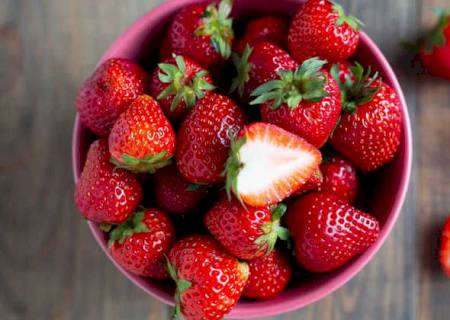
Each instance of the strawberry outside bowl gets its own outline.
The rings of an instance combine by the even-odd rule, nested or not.
[[[378,218],[381,224],[381,231],[379,239],[361,255],[353,259],[343,267],[333,272],[308,276],[300,281],[293,281],[283,293],[274,299],[259,302],[243,300],[239,301],[227,318],[260,318],[280,314],[306,306],[326,296],[343,285],[357,274],[373,257],[385,241],[399,215],[407,191],[412,161],[412,136],[408,111],[402,91],[393,70],[379,49],[363,31],[360,44],[355,58],[364,65],[370,65],[377,70],[385,81],[392,86],[400,98],[402,115],[402,130],[400,147],[394,160],[374,175],[375,186],[368,202],[368,211]],[[137,21],[113,43],[103,56],[99,63],[113,57],[129,58],[139,62],[150,71],[157,63],[157,53],[165,30],[172,17],[184,6],[196,2],[195,0],[169,0],[153,9]],[[173,294],[174,287],[167,282],[160,282],[134,275],[126,271],[114,262],[107,249],[107,239],[96,223],[88,222],[89,228],[100,246],[108,257],[124,275],[150,295],[169,305],[174,305]],[[288,17],[296,13],[300,0],[234,0],[233,18],[238,19],[265,13],[276,14]],[[95,137],[80,123],[77,114],[74,125],[72,153],[74,178],[77,182],[83,167],[89,145]]]

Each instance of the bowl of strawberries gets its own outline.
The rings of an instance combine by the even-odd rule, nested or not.
[[[178,1],[166,1],[142,17],[111,45],[93,72],[82,84],[76,100],[77,110],[73,139],[73,167],[75,182],[75,203],[104,252],[124,275],[152,296],[174,307],[174,315],[185,319],[260,318],[301,308],[328,295],[353,277],[369,262],[388,236],[398,216],[406,194],[411,169],[412,139],[407,107],[396,77],[380,50],[361,29],[362,23],[356,18],[346,14],[339,4],[325,0],[241,1],[200,2],[192,0]]]

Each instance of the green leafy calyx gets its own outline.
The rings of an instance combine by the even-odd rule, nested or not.
[[[423,42],[423,46],[425,53],[430,54],[435,46],[444,47],[446,43],[446,39],[444,33],[445,28],[450,24],[450,8],[446,9],[438,8],[436,10],[436,14],[438,17],[438,21],[436,25],[431,32],[426,38]]]
[[[265,224],[261,226],[264,235],[260,236],[254,243],[261,245],[261,250],[264,250],[266,254],[270,253],[274,248],[277,240],[279,238],[286,241],[290,239],[290,232],[285,228],[280,225],[280,220],[286,211],[287,207],[283,204],[279,204],[272,207],[271,211],[272,215],[271,218],[271,222]]]
[[[175,305],[174,312],[172,316],[172,320],[179,319],[183,319],[181,309],[181,294],[191,287],[191,282],[187,280],[179,278],[177,272],[175,268],[171,263],[168,257],[166,256],[165,255],[166,261],[166,269],[171,277],[175,282],[176,283],[175,300]]]
[[[231,56],[234,65],[236,69],[237,75],[232,81],[229,93],[233,93],[237,88],[237,90],[239,97],[242,97],[244,90],[245,85],[249,80],[249,73],[253,66],[254,65],[248,62],[250,56],[253,50],[254,49],[247,44],[246,45],[243,52],[241,58],[237,54],[233,52]]]
[[[314,102],[319,102],[324,96],[328,95],[327,91],[324,89],[327,82],[327,78],[326,74],[320,71],[327,62],[314,57],[304,61],[295,71],[289,70],[282,70],[277,72],[279,79],[269,81],[256,88],[251,94],[255,99],[250,102],[251,105],[260,104],[271,101],[271,108],[275,109],[279,107],[285,102],[290,109],[296,108],[302,100],[306,100]]]
[[[355,17],[350,15],[346,15],[344,10],[342,6],[335,2],[331,1],[333,10],[334,11],[339,15],[335,23],[336,23],[337,26],[341,26],[345,23],[349,25],[353,30],[358,31],[362,26],[363,28],[364,24],[362,21]]]
[[[378,72],[372,73],[370,65],[365,71],[363,66],[357,62],[350,69],[354,77],[352,80],[350,76],[347,76],[344,82],[341,82],[339,78],[338,64],[333,65],[330,72],[333,77],[338,83],[341,91],[342,107],[343,111],[353,114],[356,112],[358,106],[366,103],[372,100],[376,93],[380,90],[382,83],[381,79],[378,78]],[[375,81],[378,81],[378,86],[374,85]]]
[[[203,15],[202,22],[195,32],[195,36],[209,36],[211,40],[211,43],[214,48],[223,58],[228,59],[231,54],[231,45],[234,35],[232,25],[232,18],[230,18],[231,8],[232,10],[232,4],[230,0],[223,0],[218,4],[212,3],[208,5]]]
[[[110,160],[116,167],[128,170],[134,172],[140,172],[153,173],[157,170],[170,164],[171,162],[171,156],[166,156],[167,152],[163,151],[158,154],[154,155],[149,155],[141,159],[124,154],[121,159],[121,162],[113,158]]]
[[[225,167],[224,174],[226,178],[225,188],[229,200],[231,199],[231,195],[232,191],[245,209],[245,205],[241,198],[237,187],[238,177],[240,171],[244,166],[240,159],[240,150],[242,146],[246,143],[247,138],[248,137],[244,136],[236,140],[232,139],[231,142],[231,146],[229,156],[226,162]]]
[[[168,97],[173,97],[170,109],[171,113],[176,109],[181,101],[184,101],[188,109],[192,108],[196,101],[202,98],[207,91],[213,90],[216,88],[208,82],[205,77],[209,72],[205,70],[202,70],[196,73],[191,79],[187,79],[186,74],[186,65],[183,57],[178,55],[174,55],[176,64],[162,63],[158,64],[160,71],[158,75],[160,81],[169,85],[157,96],[157,100],[161,100]]]
[[[131,236],[136,233],[148,232],[150,231],[146,225],[143,221],[144,211],[138,211],[132,215],[124,222],[111,231],[110,235],[109,244],[110,248],[117,240],[121,244],[123,244],[125,240]]]

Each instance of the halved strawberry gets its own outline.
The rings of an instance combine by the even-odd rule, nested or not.
[[[257,122],[243,128],[240,132],[237,140],[233,142],[230,155],[226,165],[226,172],[227,176],[226,187],[229,194],[233,191],[237,198],[247,204],[254,207],[262,207],[280,202],[300,188],[312,175],[317,169],[321,161],[321,154],[319,150],[303,139],[289,132],[274,125]]]
[[[440,253],[439,255],[440,261],[442,268],[447,275],[450,276],[450,216],[446,221],[442,232],[441,241]]]

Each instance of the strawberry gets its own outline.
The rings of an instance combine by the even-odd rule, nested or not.
[[[175,56],[168,59],[164,62],[159,64],[152,76],[150,92],[152,96],[156,98],[165,114],[171,119],[175,119],[184,117],[191,107],[192,108],[196,101],[204,96],[205,92],[214,89],[213,81],[208,72],[195,62],[187,57],[173,55]]]
[[[232,100],[225,96],[214,93],[208,93],[205,97],[197,102],[192,110],[184,120],[178,132],[176,158],[179,171],[187,180],[193,183],[204,184],[220,183],[225,180],[222,174],[227,159],[231,140],[239,131],[244,125],[246,120],[243,112]]]
[[[259,86],[271,80],[280,78],[276,72],[283,70],[295,70],[298,65],[289,55],[288,53],[276,45],[271,43],[262,41],[255,44],[254,46],[246,45],[241,56],[235,53],[232,54],[232,60],[235,66],[237,74],[233,80],[231,85],[230,92],[237,90],[238,95],[245,104],[251,100],[251,92]]]
[[[332,75],[334,79],[339,79],[339,83],[345,83],[345,82],[348,76],[351,81],[352,81],[356,80],[355,79],[353,74],[351,70],[351,66],[352,66],[350,62],[346,60],[343,60],[332,65],[330,72]]]
[[[101,139],[93,142],[90,147],[87,156],[86,162],[75,188],[75,201],[76,205],[86,219],[100,223],[110,223],[108,224],[123,223],[139,204],[142,198],[142,188],[138,180],[132,173],[122,169],[115,169],[114,165],[110,163],[110,156],[106,139]]]
[[[124,113],[120,115],[113,128],[109,137],[109,148],[115,165],[132,171],[154,173],[158,168],[162,168],[170,163],[170,158],[175,154],[175,134],[171,125],[156,101],[149,96],[144,95],[137,98],[132,104]]]
[[[356,168],[345,159],[338,155],[335,154],[325,157],[320,167],[320,169],[323,175],[323,181],[318,190],[334,194],[334,195],[351,204],[356,198],[359,185],[359,181]]]
[[[235,44],[233,48],[235,53],[242,54],[246,44],[253,46],[259,42],[264,41],[270,42],[277,45],[282,48],[285,48],[285,41],[288,28],[288,23],[286,19],[276,16],[262,16],[248,22],[243,35]]]
[[[320,151],[303,139],[274,125],[257,122],[243,128],[240,132],[237,140],[233,142],[229,158],[226,165],[226,189],[228,193],[233,192],[239,200],[250,206],[257,207],[263,207],[277,203],[290,196],[304,184],[318,168],[321,160]]]
[[[273,250],[270,254],[255,259],[248,262],[250,274],[248,281],[241,296],[252,299],[265,300],[273,298],[280,294],[285,288],[291,279],[292,271],[292,267],[286,255],[277,250]]]
[[[450,58],[449,60],[450,52],[450,9],[437,9],[438,21],[432,32],[424,39],[421,42],[418,56],[424,68],[432,75],[444,78],[450,80]]]
[[[175,165],[171,165],[160,170],[155,174],[154,189],[155,200],[159,207],[171,213],[178,214],[184,214],[189,213],[196,209],[201,201],[205,198],[208,193],[208,187],[196,184],[192,184],[180,175]]]
[[[318,148],[325,144],[339,117],[341,110],[341,98],[338,84],[326,70],[322,69],[326,62],[315,57],[304,61],[296,70],[281,70],[277,72],[278,78],[261,85],[252,92],[252,96],[257,97],[250,104],[261,104],[261,113],[262,121],[274,124],[282,128],[300,136]]]
[[[292,21],[288,33],[288,47],[291,54],[299,63],[311,57],[319,56],[332,63],[344,60],[353,55],[359,43],[359,29],[362,24],[358,19],[352,16],[346,16],[344,10],[339,4],[325,0],[309,0],[300,6],[299,10]]]
[[[249,275],[248,266],[245,262],[240,262],[235,258],[223,252],[220,246],[210,236],[200,235],[191,235],[174,243],[169,255],[168,269],[177,286],[175,294],[175,309],[174,320],[181,316],[186,320],[208,319],[212,320],[221,319],[234,307],[241,295]]]
[[[208,230],[213,236],[225,249],[230,254],[242,260],[251,260],[262,256],[273,250],[278,237],[286,241],[289,236],[287,229],[280,226],[280,219],[286,210],[286,206],[282,205],[275,206],[272,211],[268,208],[257,208],[249,207],[245,208],[234,198],[230,200],[225,198],[221,200],[208,212],[204,218],[204,222]]]
[[[443,229],[441,239],[441,243],[439,255],[440,263],[444,272],[450,277],[450,216],[446,221]]]
[[[76,102],[77,109],[81,123],[98,136],[107,136],[116,120],[122,112],[126,110],[136,97],[144,93],[148,85],[148,76],[144,70],[137,64],[131,60],[119,58],[114,58],[106,61],[99,66],[95,71],[82,85],[79,91]]]
[[[317,190],[322,183],[324,178],[322,173],[320,169],[317,169],[309,179],[307,180],[305,184],[300,187],[293,195],[294,196],[302,195],[303,194],[310,191]]]
[[[287,217],[288,226],[294,240],[296,259],[301,266],[310,272],[326,272],[334,270],[340,267],[352,258],[361,253],[374,243],[377,239],[380,231],[378,221],[371,216],[351,206],[333,195],[322,192],[314,192],[301,197],[289,206]]]
[[[148,277],[152,277],[161,279],[170,277],[164,268],[165,264],[165,259],[164,255],[168,253],[174,239],[174,229],[172,223],[167,214],[157,209],[152,208],[134,213],[129,219],[111,231],[109,246],[113,259],[126,270],[138,275]]]
[[[347,81],[341,85],[342,89],[343,111],[339,122],[330,138],[331,145],[360,169],[366,172],[375,170],[387,163],[394,157],[400,143],[401,125],[401,119],[400,102],[395,92],[392,88],[377,77],[377,72],[373,76],[369,67],[366,72],[358,62],[351,68],[355,77],[355,81]]]
[[[178,13],[174,18],[169,28],[167,36],[169,39],[170,46],[166,45],[164,50],[167,52],[167,47],[170,47],[173,53],[189,57],[201,64],[208,69],[228,59],[231,53],[231,46],[233,39],[232,19],[229,16],[231,9],[231,0],[222,0],[218,6],[215,2],[209,3],[198,3],[187,6]]]

